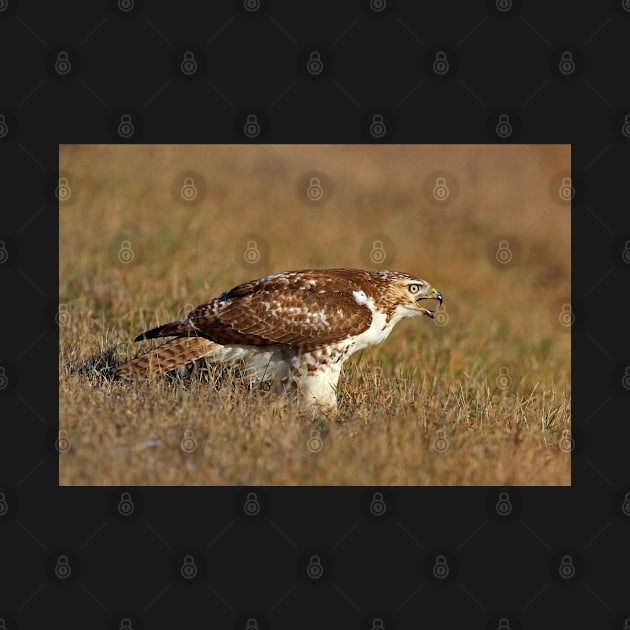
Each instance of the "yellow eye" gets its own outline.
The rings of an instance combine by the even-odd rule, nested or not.
[[[408,288],[410,292],[410,293],[414,294],[418,292],[420,289],[420,285],[416,284],[410,284]]]

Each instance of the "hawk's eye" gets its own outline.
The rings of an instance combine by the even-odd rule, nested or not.
[[[420,285],[416,284],[411,284],[410,286],[409,284],[408,290],[413,294],[417,293],[420,289]]]

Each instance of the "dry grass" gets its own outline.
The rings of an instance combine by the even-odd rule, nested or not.
[[[377,146],[191,146],[65,146],[60,149],[60,170],[73,192],[60,206],[60,424],[73,446],[59,458],[61,485],[281,484],[364,485],[568,485],[570,477],[570,332],[558,319],[570,294],[570,206],[553,194],[571,168],[568,146]],[[400,269],[426,278],[444,294],[448,322],[442,326],[425,318],[400,322],[387,341],[349,359],[339,389],[340,413],[331,419],[297,412],[289,401],[263,390],[248,391],[238,380],[212,366],[197,366],[150,383],[113,380],[106,369],[140,352],[132,337],[147,328],[180,317],[193,306],[243,281],[286,269],[333,266]],[[299,185],[319,176],[326,194],[319,206],[307,203]],[[184,177],[192,176],[199,195],[192,206],[179,196]],[[431,194],[436,177],[445,175],[450,197],[441,204]],[[494,258],[499,240],[508,240],[512,260],[503,266]],[[376,266],[370,258],[371,246],[382,240],[387,259]],[[249,241],[255,241],[259,257],[252,265],[243,257]],[[131,247],[132,257],[119,256],[124,241]]]

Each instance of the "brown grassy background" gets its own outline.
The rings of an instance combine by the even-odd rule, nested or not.
[[[570,328],[561,324],[562,307],[570,299],[570,204],[557,194],[570,172],[569,146],[270,146],[61,146],[60,173],[71,192],[60,200],[60,426],[72,447],[60,456],[60,484],[138,485],[157,484],[405,484],[564,485],[570,482]],[[136,355],[144,346],[131,340],[145,329],[183,316],[190,308],[246,280],[289,269],[337,266],[398,269],[424,277],[443,293],[448,320],[403,320],[385,343],[350,358],[340,380],[340,412],[335,419],[296,413],[286,401],[224,379],[217,383],[214,369],[197,369],[149,383],[112,380],[104,368]],[[304,190],[318,176],[324,193],[320,204],[310,203]],[[185,201],[179,191],[190,176],[197,191],[193,202]],[[440,176],[450,191],[445,201],[436,200],[432,190]],[[508,243],[511,261],[501,265],[495,257],[500,240]]]

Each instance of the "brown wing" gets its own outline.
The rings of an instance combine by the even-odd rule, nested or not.
[[[232,344],[257,345],[285,344],[302,351],[309,351],[362,332],[370,326],[372,318],[368,308],[357,303],[351,291],[367,288],[370,273],[357,270],[340,269],[324,271],[310,270],[277,274],[255,281],[242,284],[193,310],[184,321],[170,323],[142,334],[139,338],[170,336],[201,336],[223,345]]]
[[[209,354],[219,346],[206,338],[183,337],[169,341],[161,346],[117,367],[114,371],[120,376],[128,378],[153,378],[177,367],[198,359]]]
[[[306,290],[286,289],[280,293],[258,292],[232,301],[209,317],[205,309],[194,311],[189,318],[194,327],[201,334],[221,344],[238,344],[257,345],[284,344],[306,351],[319,348],[352,335],[360,334],[370,326],[372,317],[368,308],[358,305],[352,295],[331,292],[317,293]]]

